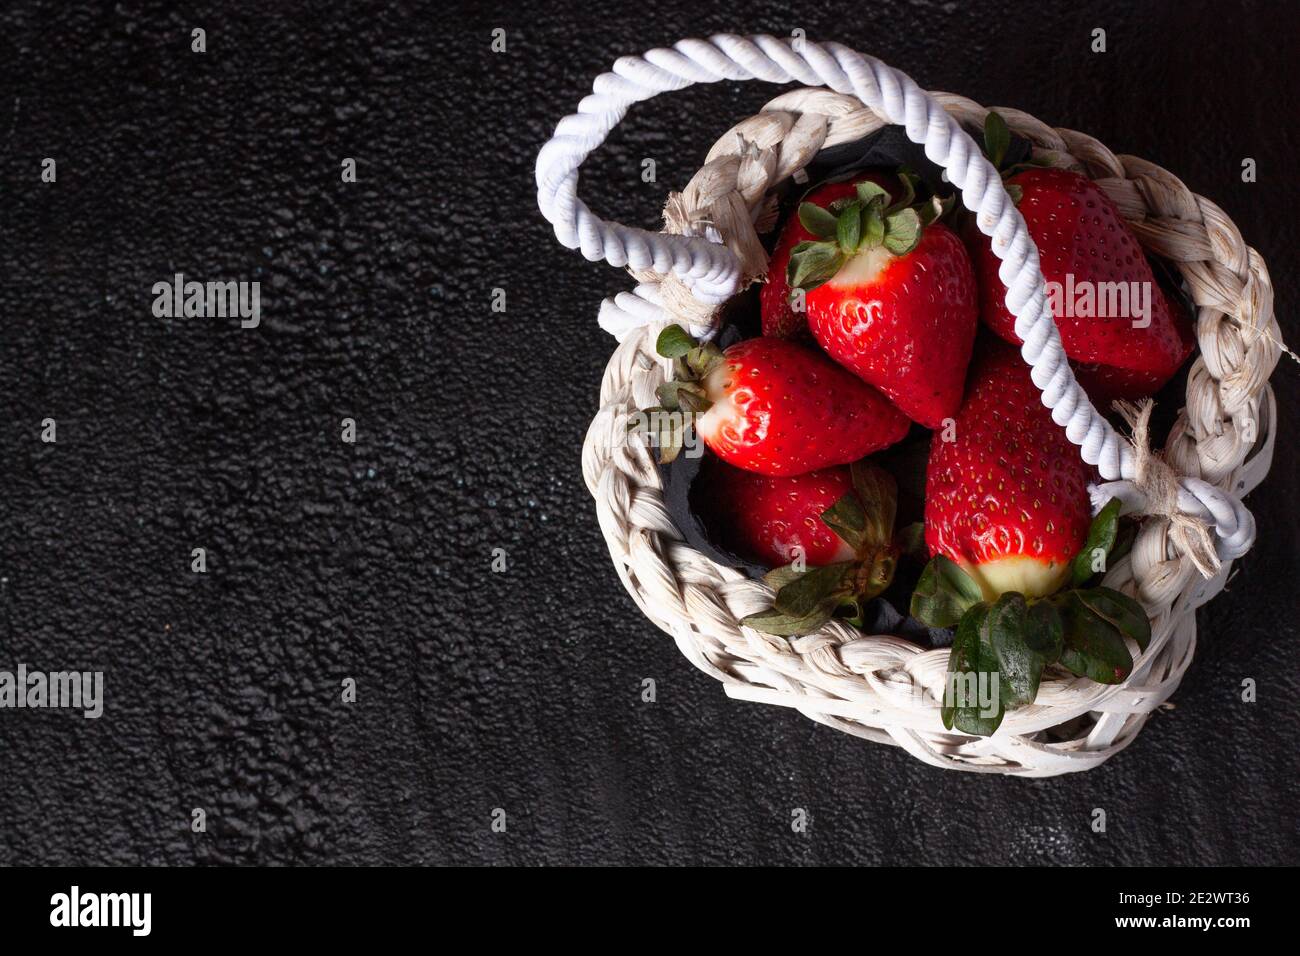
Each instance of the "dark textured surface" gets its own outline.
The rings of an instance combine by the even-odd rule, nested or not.
[[[1296,457],[1293,437],[1280,440],[1272,478],[1253,498],[1261,539],[1228,590],[1202,612],[1199,653],[1174,701],[1119,758],[1086,775],[1034,782],[941,772],[782,711],[730,701],[639,614],[612,571],[579,470],[579,452],[611,341],[594,326],[597,303],[628,280],[557,247],[531,196],[534,152],[616,56],[722,29],[840,39],[907,69],[924,85],[1018,108],[1164,165],[1222,205],[1273,267],[1279,316],[1292,341],[1300,339],[1291,266],[1297,246],[1295,76],[1286,58],[1300,39],[1286,3],[993,3],[741,4],[720,15],[699,4],[663,0],[653,5],[529,4],[527,15],[457,13],[445,7],[233,4],[181,15],[168,4],[18,4],[0,13],[0,315],[3,484],[0,488],[0,668],[105,669],[106,716],[94,722],[60,712],[0,711],[0,863],[564,862],[1273,863],[1296,860]],[[724,83],[639,106],[587,169],[582,191],[597,212],[652,226],[667,190],[684,184],[717,134],[773,96],[772,87]],[[233,319],[154,319],[150,287],[173,273],[263,282],[263,326],[246,332]],[[1276,375],[1284,437],[1296,429],[1297,368]],[[1089,53],[1091,28],[1107,29],[1111,53]],[[358,158],[359,183],[338,182],[343,156]],[[189,572],[194,546],[209,549],[209,574]],[[190,27],[206,27],[208,53],[189,52]],[[58,184],[38,181],[43,156],[58,159]],[[338,440],[342,416],[359,422],[355,447]],[[37,440],[43,417],[59,421],[56,446]],[[489,52],[491,27],[508,28],[508,52]],[[1259,182],[1240,182],[1241,157],[1258,159]],[[339,703],[342,677],[358,680],[358,703]],[[659,184],[641,183],[639,161],[657,159]],[[1259,681],[1259,703],[1239,702],[1244,677]],[[208,811],[208,833],[188,831],[193,807]],[[809,833],[791,833],[794,807],[809,810]],[[658,681],[658,703],[639,702],[642,678]],[[508,810],[507,834],[488,829],[494,807]],[[490,311],[491,289],[507,289],[508,312]],[[1108,833],[1089,830],[1094,807],[1107,809]],[[508,551],[508,573],[489,572],[496,547]]]

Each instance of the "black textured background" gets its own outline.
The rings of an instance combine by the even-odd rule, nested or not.
[[[1158,713],[1132,747],[1096,772],[1038,782],[946,773],[776,709],[731,702],[639,614],[612,571],[580,473],[579,450],[612,341],[595,327],[597,303],[629,280],[559,247],[534,206],[532,168],[536,150],[616,56],[723,29],[839,39],[906,69],[923,85],[1018,108],[1162,164],[1221,205],[1272,265],[1282,326],[1297,341],[1293,268],[1297,246],[1296,8],[1290,3],[733,3],[724,14],[696,2],[520,4],[526,14],[407,4],[68,4],[19,2],[0,13],[0,668],[105,669],[107,714],[97,722],[60,712],[0,711],[0,863],[552,862],[1273,863],[1297,861],[1296,454],[1297,367],[1275,375],[1284,431],[1270,481],[1252,498],[1261,538],[1227,591],[1202,612],[1199,651],[1170,712]],[[584,172],[583,194],[598,213],[653,227],[667,190],[683,186],[717,135],[775,94],[762,84],[725,84],[667,96],[636,109]],[[154,319],[150,286],[178,270],[193,278],[262,281],[263,326],[246,332],[232,319]],[[194,546],[208,548],[209,574],[189,572]],[[356,446],[338,440],[342,416],[358,420]],[[58,159],[58,184],[40,183],[42,157]],[[356,157],[360,182],[341,184],[339,162]],[[1089,52],[1092,28],[1107,29],[1110,53]],[[38,441],[42,418],[58,420],[58,444]],[[357,678],[359,702],[339,703],[343,677]],[[191,27],[206,28],[208,53],[190,53]],[[1259,182],[1240,182],[1242,157],[1258,159]],[[640,182],[641,158],[657,160],[659,184]],[[1242,678],[1258,680],[1259,703],[1239,701]],[[189,832],[193,807],[207,809],[208,833]],[[639,702],[642,678],[658,681],[658,703]],[[809,833],[791,833],[794,807],[810,812]],[[507,53],[489,51],[494,26],[508,29]],[[507,834],[488,829],[495,807],[508,810]],[[1107,809],[1108,833],[1089,830],[1094,807]],[[507,289],[508,312],[490,311],[492,288]],[[488,570],[496,547],[508,552],[508,573]]]

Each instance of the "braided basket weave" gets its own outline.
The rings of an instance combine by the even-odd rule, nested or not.
[[[1116,434],[1074,381],[1046,302],[1037,251],[997,175],[959,124],[980,128],[988,111],[962,96],[921,91],[905,74],[839,45],[756,37],[720,36],[620,60],[538,155],[539,203],[563,244],[630,270],[641,284],[602,306],[600,324],[620,340],[604,374],[599,407],[583,450],[583,469],[616,570],[633,599],[697,667],[721,681],[731,697],[795,708],[813,720],[870,740],[899,745],[919,759],[943,768],[1041,777],[1090,769],[1125,747],[1178,686],[1195,650],[1195,609],[1222,590],[1232,564],[1253,543],[1254,521],[1239,500],[1264,478],[1271,463],[1276,413],[1268,380],[1281,352],[1267,268],[1222,211],[1155,164],[1114,153],[1088,135],[1050,127],[1012,108],[997,111],[1042,157],[1090,176],[1113,199],[1145,249],[1178,266],[1196,303],[1199,347],[1187,380],[1186,400],[1161,456],[1150,457]],[[1025,358],[1053,416],[1106,482],[1093,489],[1094,505],[1119,496],[1126,512],[1144,516],[1132,551],[1108,569],[1104,582],[1139,599],[1152,619],[1152,640],[1123,684],[1107,686],[1059,672],[1046,673],[1035,703],[1009,712],[996,734],[982,739],[944,729],[939,715],[949,654],[888,635],[868,635],[836,620],[807,636],[784,639],[743,627],[737,621],[772,605],[771,588],[714,562],[686,544],[665,507],[659,471],[647,446],[625,437],[629,414],[654,405],[669,366],[655,354],[656,333],[672,321],[706,337],[715,328],[719,304],[766,272],[766,255],[757,237],[776,221],[774,187],[800,172],[821,149],[861,137],[895,122],[944,170],[981,230],[992,237]],[[698,82],[753,78],[818,87],[789,91],[721,136],[686,189],[668,199],[665,231],[655,234],[599,220],[577,197],[577,168],[635,102]],[[1209,563],[1189,544],[1198,525],[1214,543]]]

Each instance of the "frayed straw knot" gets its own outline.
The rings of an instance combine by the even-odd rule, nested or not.
[[[1168,521],[1174,542],[1204,577],[1211,578],[1219,570],[1221,563],[1214,544],[1213,528],[1204,520],[1181,510],[1179,502],[1181,487],[1178,474],[1166,463],[1161,455],[1150,448],[1150,418],[1154,404],[1148,397],[1137,405],[1121,400],[1113,403],[1116,410],[1124,419],[1131,431],[1130,443],[1134,454],[1134,484],[1144,497],[1141,513],[1161,517]]]

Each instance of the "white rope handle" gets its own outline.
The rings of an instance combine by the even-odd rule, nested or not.
[[[594,215],[577,195],[578,168],[636,102],[697,83],[757,79],[779,84],[797,82],[854,96],[891,123],[898,124],[947,175],[1001,262],[999,275],[1031,375],[1055,421],[1108,483],[1096,490],[1098,499],[1120,494],[1129,508],[1142,506],[1132,481],[1136,476],[1133,449],[1095,409],[1073,375],[1050,310],[1036,248],[996,169],[960,125],[906,74],[840,44],[720,34],[707,41],[691,39],[635,57],[622,57],[593,83],[593,94],[579,103],[578,112],[561,120],[551,140],[540,150],[536,168],[539,206],[565,247],[581,249],[586,259],[679,276],[701,303],[718,304],[736,292],[741,278],[738,261],[715,233],[707,238],[654,233],[605,221]],[[1214,526],[1218,556],[1227,560],[1244,554],[1254,541],[1254,519],[1237,498],[1197,478],[1180,477],[1179,509]]]

